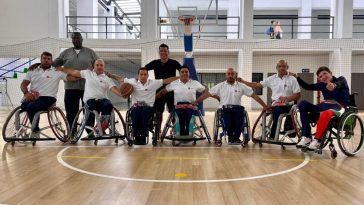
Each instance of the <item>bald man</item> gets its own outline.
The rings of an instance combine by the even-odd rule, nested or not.
[[[274,140],[276,134],[277,124],[278,118],[280,114],[289,112],[292,105],[296,101],[300,98],[300,87],[297,81],[294,77],[289,75],[288,70],[289,66],[286,60],[279,60],[276,66],[277,74],[271,76],[267,78],[259,83],[253,82],[248,82],[242,79],[238,80],[243,83],[252,88],[258,88],[269,87],[272,91],[272,97],[271,95],[272,103],[272,108],[273,124],[272,124],[270,136],[269,135],[270,140]]]
[[[218,84],[211,88],[207,94],[201,96],[196,100],[195,104],[197,104],[208,97],[213,97],[219,99],[219,106],[222,110],[222,116],[224,129],[227,133],[228,137],[228,141],[231,143],[241,143],[240,135],[244,126],[244,119],[243,121],[244,113],[244,107],[241,106],[241,97],[244,95],[251,97],[261,105],[263,109],[267,109],[267,105],[263,102],[261,98],[255,94],[251,88],[247,86],[242,83],[236,81],[236,71],[232,68],[228,68],[226,72],[226,80]]]
[[[56,69],[66,73],[72,76],[77,77],[83,78],[86,80],[85,85],[85,89],[84,93],[83,100],[86,103],[90,110],[94,110],[101,111],[101,116],[102,128],[106,129],[108,125],[113,106],[107,95],[107,91],[110,90],[115,94],[121,97],[122,96],[119,90],[112,80],[105,74],[105,62],[101,59],[97,59],[94,64],[93,70],[77,70],[72,68],[60,67]],[[90,115],[86,125],[93,126],[94,122],[94,116]]]

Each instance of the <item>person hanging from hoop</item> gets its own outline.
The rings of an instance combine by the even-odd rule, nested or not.
[[[183,15],[178,17],[178,20],[184,23],[184,40],[185,56],[188,58],[192,58],[193,51],[192,30],[192,23],[195,21],[196,17],[196,16],[187,15]]]

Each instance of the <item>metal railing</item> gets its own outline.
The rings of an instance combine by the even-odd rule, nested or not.
[[[327,39],[332,38],[334,31],[334,17],[327,15],[319,15],[315,17],[300,17],[296,15],[276,15],[272,16],[268,15],[254,15],[253,28],[253,38],[258,39],[265,39],[270,38],[266,31],[271,25],[271,21],[274,20],[279,21],[283,32],[283,37],[281,38],[288,39],[306,38],[313,39]],[[300,21],[308,21],[312,23],[300,23]]]
[[[140,17],[131,17],[129,16],[127,21],[123,20],[120,16],[66,16],[66,23],[67,21],[66,28],[67,38],[69,38],[71,33],[76,31],[81,33],[86,38],[109,39],[140,39],[140,23],[136,24],[128,22],[130,19],[135,21],[140,22]]]
[[[213,18],[208,17],[204,20],[204,16],[197,16],[197,19],[193,22],[192,27],[192,31],[195,38],[207,38],[238,39],[240,35],[239,31],[240,27],[239,20],[240,22],[240,17],[221,15],[217,17],[214,14]],[[159,16],[159,31],[161,39],[170,39],[183,37],[184,33],[184,25],[178,21],[178,17],[174,16],[174,17]]]

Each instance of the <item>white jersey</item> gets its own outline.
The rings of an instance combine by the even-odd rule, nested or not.
[[[216,85],[209,90],[210,95],[216,95],[220,97],[219,107],[221,108],[222,106],[227,105],[241,105],[241,98],[243,95],[250,96],[253,94],[253,90],[249,87],[243,84],[236,81],[232,84],[228,84],[227,80]]]
[[[107,95],[108,89],[109,91],[112,87],[116,86],[114,82],[107,76],[104,74],[100,74],[98,75],[95,71],[87,70],[81,70],[80,72],[82,79],[83,77],[86,81],[84,95],[83,99],[85,103],[88,99],[104,99],[102,98],[108,99]]]
[[[156,80],[148,79],[146,83],[142,84],[139,80],[133,78],[131,79],[125,78],[123,83],[128,83],[132,85],[134,89],[133,93],[131,94],[132,104],[134,104],[137,102],[144,102],[150,106],[152,107],[155,101],[156,91],[159,88],[163,85],[163,81],[162,79]]]
[[[33,70],[26,73],[24,80],[30,81],[30,90],[33,91],[37,91],[39,94],[39,96],[48,96],[56,98],[59,86],[60,79],[61,80],[67,80],[67,74],[60,71],[55,71],[57,70],[53,67],[49,67],[51,68],[45,70],[40,67],[38,67]]]
[[[170,91],[174,91],[174,103],[176,106],[178,102],[187,102],[191,103],[196,100],[196,92],[201,92],[205,90],[205,88],[202,84],[195,80],[191,80],[191,79],[185,83],[181,82],[180,79],[178,79],[166,86],[166,90],[169,92]]]
[[[297,93],[300,93],[300,87],[295,77],[288,75],[286,75],[281,78],[276,74],[271,76],[260,82],[260,83],[263,87],[267,87],[271,88],[272,92],[272,104],[282,96],[283,97],[287,97]]]

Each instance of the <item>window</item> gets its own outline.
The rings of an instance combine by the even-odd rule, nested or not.
[[[201,83],[209,88],[211,88],[217,84],[224,81],[225,79],[225,73],[198,73],[198,76],[199,80]]]
[[[263,73],[252,73],[252,82],[256,82],[258,83],[263,80]],[[256,88],[258,89],[253,89],[256,94],[259,95],[263,95],[263,89],[261,88]]]

